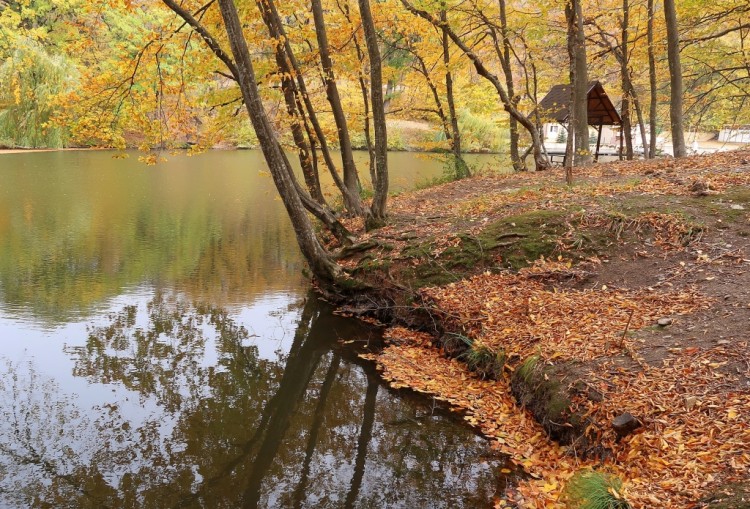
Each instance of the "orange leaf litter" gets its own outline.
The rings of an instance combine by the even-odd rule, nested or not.
[[[674,292],[605,290],[550,290],[534,276],[545,271],[564,270],[558,262],[546,262],[516,274],[485,274],[440,288],[425,289],[423,296],[452,330],[458,328],[477,341],[492,348],[504,348],[512,362],[538,353],[546,360],[590,361],[600,359],[599,367],[585,378],[595,384],[601,371],[609,373],[606,383],[597,385],[605,397],[601,403],[586,401],[586,413],[601,430],[600,442],[613,451],[613,457],[605,463],[577,458],[572,449],[550,441],[532,415],[518,407],[510,393],[509,375],[498,381],[480,380],[459,361],[446,358],[427,335],[400,328],[389,329],[387,336],[396,339],[378,355],[367,356],[376,361],[385,378],[394,387],[409,387],[443,401],[464,412],[465,419],[493,441],[493,446],[530,474],[511,494],[511,502],[525,508],[563,507],[560,496],[568,478],[581,467],[603,467],[625,480],[626,495],[636,508],[688,507],[718,481],[745,478],[750,461],[749,394],[712,391],[728,375],[717,371],[712,355],[727,354],[722,348],[700,351],[691,348],[655,367],[639,361],[641,369],[629,370],[609,364],[607,358],[617,347],[632,310],[631,331],[653,323],[660,316],[684,314],[708,306],[709,300],[692,291]],[[612,418],[626,409],[644,419],[643,429],[617,443],[609,425]],[[685,402],[687,396],[694,396],[697,402],[689,409]],[[636,344],[630,352],[637,360]],[[497,500],[498,508],[507,501]]]

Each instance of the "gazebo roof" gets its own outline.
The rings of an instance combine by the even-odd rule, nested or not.
[[[596,126],[601,125],[621,125],[621,117],[599,81],[590,81],[588,85],[588,124]],[[538,109],[539,113],[543,119],[550,119],[562,124],[567,123],[569,117],[570,85],[562,84],[553,87],[539,104]]]

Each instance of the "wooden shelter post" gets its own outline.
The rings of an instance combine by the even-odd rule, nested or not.
[[[598,162],[599,154],[601,143],[602,132],[603,124],[603,118],[601,117],[600,116],[599,121],[597,140],[595,155],[595,159],[594,157],[595,162]]]

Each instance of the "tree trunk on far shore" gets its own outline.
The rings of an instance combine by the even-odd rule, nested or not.
[[[684,136],[683,105],[683,83],[681,67],[678,25],[677,13],[674,0],[664,0],[664,8],[667,33],[667,47],[670,75],[670,119],[673,149],[674,157],[685,157],[687,154]]]
[[[381,59],[378,40],[368,0],[358,0],[361,18],[370,65],[370,85],[371,103],[374,131],[375,161],[376,165],[375,172],[376,180],[373,184],[374,194],[371,210],[371,215],[368,219],[371,227],[376,226],[384,221],[386,214],[386,204],[389,182],[387,156],[387,131],[384,104]]]
[[[533,122],[517,108],[497,76],[486,67],[481,57],[476,53],[469,46],[458,34],[427,11],[418,8],[408,0],[401,0],[402,5],[411,13],[429,22],[438,29],[444,29],[452,41],[472,63],[478,74],[489,81],[494,87],[505,110],[528,131],[532,141],[531,151],[534,157],[536,170],[545,170],[549,168],[549,161],[543,152],[540,134]]]
[[[569,54],[572,50],[571,60],[571,87],[573,94],[571,109],[571,120],[570,124],[575,134],[575,166],[583,166],[592,162],[589,147],[588,118],[588,77],[586,55],[585,36],[583,26],[582,10],[580,0],[570,0],[566,6],[566,16],[568,20],[568,37],[572,40],[569,44]]]
[[[654,48],[654,0],[648,0],[647,42],[648,48],[649,75],[650,91],[649,114],[649,158],[653,158],[656,156],[657,134],[657,87],[656,64]]]

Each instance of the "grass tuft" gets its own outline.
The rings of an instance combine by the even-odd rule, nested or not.
[[[610,474],[588,470],[576,473],[569,481],[562,495],[568,509],[631,509],[631,505],[624,497],[621,480],[615,476]]]
[[[522,380],[528,382],[536,368],[540,360],[540,355],[533,355],[525,360],[517,369],[517,376]]]
[[[506,359],[505,351],[501,350],[495,351],[484,345],[479,345],[474,343],[466,351],[459,356],[459,359],[466,363],[468,368],[482,378],[496,379],[501,378]]]

